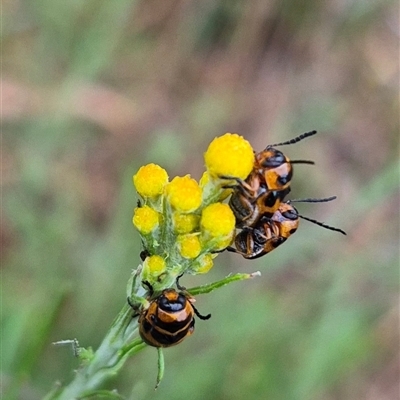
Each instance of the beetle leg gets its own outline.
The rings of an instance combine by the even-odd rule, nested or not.
[[[180,285],[179,281],[180,279],[184,274],[183,273],[181,274],[178,276],[177,275],[176,281],[176,285],[178,289],[182,291],[186,291],[186,287]]]
[[[193,304],[191,304],[194,311],[197,317],[203,320],[208,320],[211,316],[211,314],[208,314],[204,316],[205,315],[200,314],[198,310],[197,310]]]

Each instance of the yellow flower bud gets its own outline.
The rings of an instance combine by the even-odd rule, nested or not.
[[[142,206],[144,207],[139,207],[134,210],[133,222],[134,226],[138,229],[140,233],[146,235],[150,233],[158,227],[159,221],[159,215],[156,211],[151,208],[147,206]]]
[[[210,144],[204,156],[207,169],[210,175],[214,177],[227,176],[237,177],[245,180],[253,168],[254,160],[254,152],[249,142],[237,134],[226,133],[225,135],[215,138]]]
[[[172,207],[178,211],[183,213],[187,213],[195,211],[201,204],[202,200],[202,191],[197,182],[188,175],[182,177],[175,177],[170,183],[166,185],[165,190],[168,199]]]
[[[192,235],[184,235],[178,236],[177,242],[178,242],[179,249],[180,253],[184,258],[191,259],[195,258],[200,254],[201,250],[201,245],[199,240],[198,235]]]
[[[162,273],[166,271],[166,263],[164,259],[160,256],[158,255],[154,255],[147,257],[143,264],[143,280],[152,281],[155,279],[153,278],[158,278]]]
[[[136,189],[139,194],[144,197],[155,197],[162,194],[164,186],[168,183],[168,174],[164,169],[157,165],[152,163],[141,167],[138,171],[133,177],[133,182]]]
[[[235,228],[235,217],[231,209],[228,204],[220,203],[215,203],[208,206],[203,210],[200,223],[202,230],[212,237],[222,237],[231,236],[233,231]]]
[[[199,216],[192,214],[188,214],[174,213],[173,216],[174,229],[175,233],[182,234],[190,233],[194,231],[198,225],[199,223]]]
[[[203,255],[197,260],[196,261],[196,266],[193,271],[194,272],[198,274],[203,274],[208,272],[213,266],[213,259],[215,255],[212,255],[208,253]]]

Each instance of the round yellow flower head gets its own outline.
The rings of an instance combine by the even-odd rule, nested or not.
[[[226,133],[225,135],[215,138],[210,144],[204,156],[207,169],[210,174],[215,177],[224,176],[228,176],[237,177],[245,180],[253,168],[254,160],[254,152],[249,142],[237,134]]]
[[[182,234],[184,234],[189,233],[194,231],[198,225],[199,221],[199,216],[192,214],[188,214],[174,213],[173,216],[174,229],[175,233]]]
[[[144,207],[139,207],[135,208],[132,222],[133,222],[134,226],[138,229],[140,233],[146,235],[150,233],[159,226],[159,215],[156,211],[151,208],[147,206],[142,206]]]
[[[136,189],[139,194],[144,198],[149,197],[155,197],[161,195],[164,187],[168,181],[168,175],[166,170],[157,165],[152,163],[141,167],[138,171],[133,177],[133,182]]]
[[[166,271],[166,263],[164,259],[160,256],[158,255],[153,255],[148,257],[147,257],[143,264],[143,280],[148,280],[152,281],[153,279],[150,278],[155,278],[159,277],[162,273]]]
[[[200,223],[202,230],[209,234],[212,237],[224,237],[231,236],[233,231],[235,228],[235,217],[231,209],[228,204],[220,203],[214,203],[204,208],[202,214]]]
[[[180,253],[184,258],[191,259],[195,258],[199,255],[201,250],[201,246],[200,241],[198,235],[180,235],[177,240],[179,248]]]
[[[171,205],[174,209],[178,211],[183,213],[187,213],[195,211],[201,204],[202,200],[202,191],[197,182],[188,175],[182,177],[175,177],[170,183],[166,185],[165,190],[166,194]]]
[[[194,272],[198,274],[203,274],[208,272],[213,266],[213,259],[215,256],[208,253],[203,255],[197,260],[196,267],[194,268]]]

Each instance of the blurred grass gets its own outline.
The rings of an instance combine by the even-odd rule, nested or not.
[[[82,345],[97,347],[125,299],[125,286],[131,270],[139,263],[140,241],[130,222],[136,199],[130,178],[142,163],[155,162],[164,165],[172,175],[189,173],[200,178],[206,144],[216,135],[235,130],[248,138],[256,149],[314,128],[320,131],[320,136],[287,149],[288,156],[316,159],[317,168],[297,167],[292,197],[340,196],[337,203],[298,207],[303,214],[343,228],[349,233],[345,238],[302,221],[299,233],[283,246],[263,259],[248,263],[234,255],[220,255],[212,272],[206,276],[184,278],[188,287],[215,280],[231,272],[262,270],[262,278],[228,287],[198,299],[199,309],[213,314],[211,321],[198,321],[196,334],[179,346],[166,350],[166,378],[155,394],[156,352],[151,347],[130,361],[120,377],[110,384],[129,398],[224,399],[398,399],[398,322],[399,266],[398,61],[392,58],[398,49],[395,24],[398,5],[393,1],[301,2],[188,1],[39,1],[31,2],[4,2],[3,32],[2,117],[2,309],[1,322],[3,399],[40,399],[58,379],[68,383],[77,365],[69,349],[51,347],[53,341],[77,337]]]

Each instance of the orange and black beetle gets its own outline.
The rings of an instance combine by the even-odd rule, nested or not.
[[[236,248],[228,247],[227,250],[241,254],[245,259],[256,259],[270,252],[286,241],[289,236],[296,232],[299,224],[299,218],[296,209],[287,203],[282,203],[277,211],[273,214],[272,218],[262,217],[254,227],[245,227],[236,235],[234,243]]]
[[[178,292],[173,287],[162,291],[160,295],[150,301],[149,307],[141,311],[139,315],[139,332],[143,341],[149,345],[155,347],[169,347],[180,343],[184,338],[193,334],[195,322],[194,315],[203,320],[210,319],[211,314],[204,316],[199,313],[192,303],[195,300],[183,291]],[[142,282],[149,288],[150,298],[153,296],[153,290],[151,286],[148,282]],[[128,302],[134,310],[136,306],[133,306],[128,298]],[[178,289],[184,289],[178,285],[177,282]]]
[[[261,217],[272,217],[285,197],[290,191],[290,184],[293,174],[292,164],[297,163],[314,164],[314,162],[307,160],[291,160],[278,150],[273,147],[276,146],[292,144],[317,133],[316,131],[311,131],[285,142],[267,146],[263,151],[255,154],[255,159],[253,169],[249,175],[245,180],[228,176],[220,176],[224,179],[235,181],[233,184],[227,184],[222,187],[234,189],[229,204],[236,217],[236,228],[254,227]]]
[[[285,197],[290,191],[290,187],[277,191],[271,191],[260,181],[259,176],[250,175],[250,177],[245,181],[235,178],[236,184],[229,186],[234,189],[234,191],[231,196],[229,201],[229,205],[235,215],[237,228],[252,227],[259,221],[261,217],[272,217]],[[252,185],[246,182],[250,181]]]
[[[262,151],[255,154],[255,161],[253,169],[253,172],[263,177],[265,183],[269,191],[280,191],[288,188],[293,175],[293,171],[292,164],[297,163],[310,164],[314,164],[314,162],[307,160],[291,160],[280,151],[273,147],[278,146],[287,145],[296,143],[308,137],[315,135],[318,132],[314,130],[303,134],[290,140],[280,143],[269,145]]]
[[[327,202],[335,199],[337,197],[333,196],[328,198],[320,199],[312,199],[294,200],[281,203],[278,209],[271,218],[263,216],[254,227],[245,227],[236,235],[234,243],[235,247],[228,247],[227,250],[233,252],[241,254],[245,259],[256,259],[270,252],[286,241],[290,236],[296,232],[299,224],[299,218],[307,220],[327,229],[339,232],[346,235],[345,231],[330,226],[299,214],[295,207],[290,204],[292,202]]]

